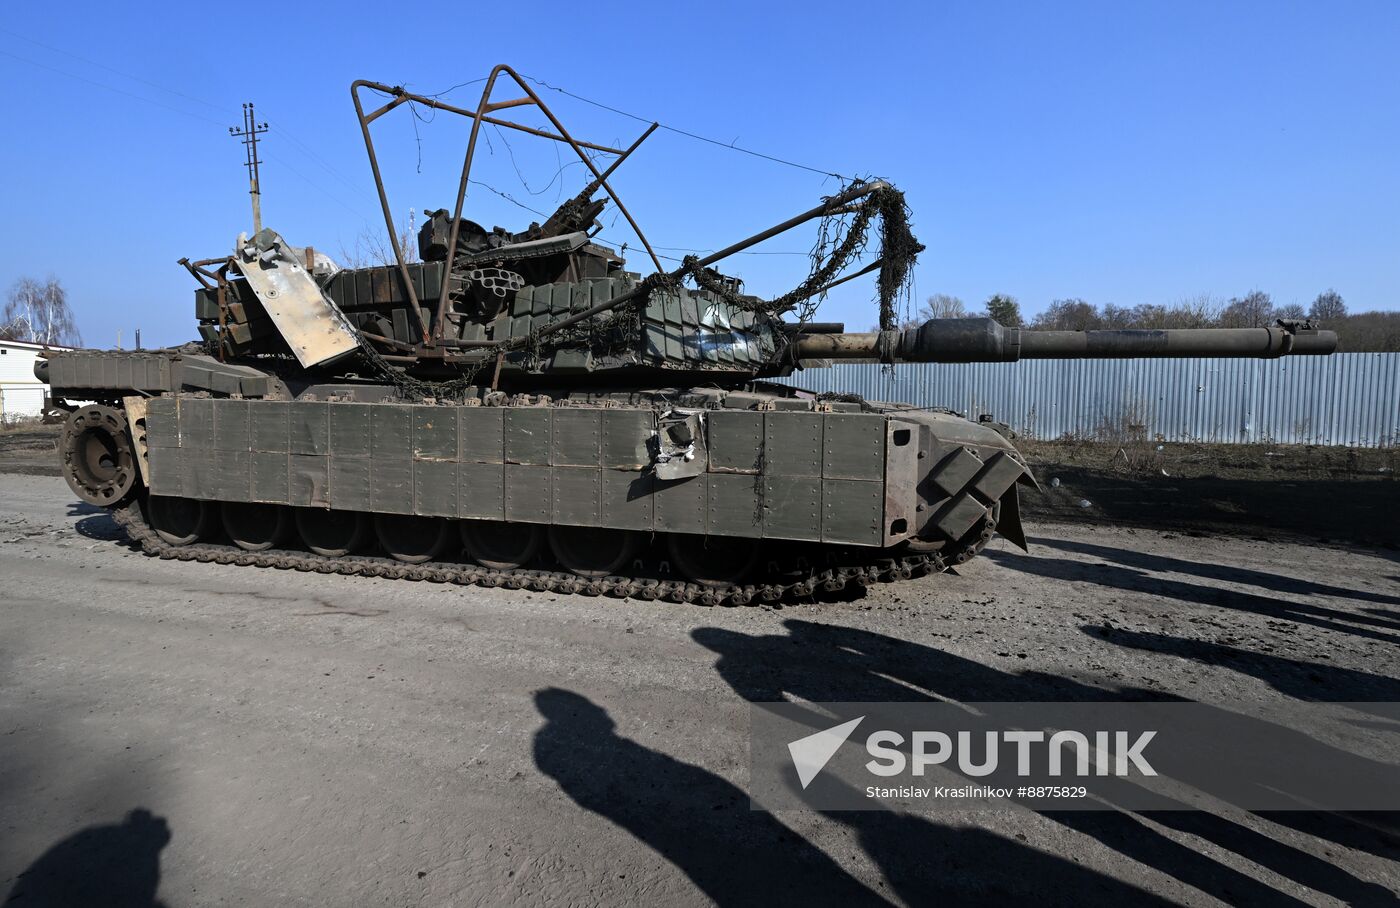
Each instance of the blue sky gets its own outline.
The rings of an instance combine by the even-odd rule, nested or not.
[[[925,251],[915,274],[917,298],[944,291],[977,303],[996,291],[1015,295],[1029,314],[1062,296],[1126,305],[1265,290],[1279,303],[1304,302],[1334,286],[1354,310],[1400,306],[1400,3],[871,3],[535,4],[516,7],[418,1],[408,5],[287,3],[256,12],[186,3],[15,5],[0,23],[0,75],[9,87],[0,163],[6,176],[0,238],[0,289],[23,275],[60,277],[69,289],[87,343],[106,347],[140,327],[149,346],[193,338],[192,282],[175,260],[223,254],[250,219],[241,148],[227,133],[247,99],[272,126],[264,147],[263,220],[293,241],[336,254],[381,221],[347,87],[361,77],[432,93],[484,76],[494,62],[644,117],[832,172],[886,176],[906,191]],[[659,131],[618,174],[614,184],[657,247],[713,249],[790,216],[838,187],[834,180]],[[465,128],[445,115],[416,125],[399,110],[374,125],[396,214],[452,205]],[[585,182],[580,167],[560,169],[552,143],[494,136],[475,175],[532,207],[547,211]],[[545,98],[575,134],[605,143],[631,141],[643,125],[547,91]],[[782,253],[731,259],[752,292],[774,296],[805,276],[803,256]],[[835,291],[819,315],[864,330],[873,320],[872,285],[860,280]],[[536,216],[474,188],[468,216],[519,230]],[[764,251],[795,254],[810,248],[810,232],[772,241]],[[469,107],[479,85],[446,96]],[[621,220],[604,234],[627,241]]]

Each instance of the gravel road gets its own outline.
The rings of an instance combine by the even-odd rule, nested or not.
[[[1111,813],[765,814],[747,806],[748,700],[1060,700],[1167,692],[1232,708],[1305,700],[1400,701],[1400,566],[1394,552],[1153,532],[1032,524],[1029,555],[998,539],[986,555],[952,574],[878,588],[859,601],[721,609],[159,561],[130,551],[106,513],[78,504],[59,478],[0,474],[0,888],[18,907],[91,891],[105,904],[391,905],[416,904],[675,904],[883,900],[910,905],[1023,898],[1051,904],[1113,902],[1296,904],[1389,904],[1400,890],[1400,818],[1386,814]]]

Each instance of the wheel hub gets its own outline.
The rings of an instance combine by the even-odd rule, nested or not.
[[[125,501],[137,486],[138,472],[125,417],[121,411],[104,405],[88,405],[74,412],[66,423],[61,442],[65,479],[74,493],[85,502],[104,507],[115,506]]]

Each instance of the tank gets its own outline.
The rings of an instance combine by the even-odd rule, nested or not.
[[[294,246],[270,228],[238,237],[230,254],[182,263],[199,283],[193,306],[199,341],[168,350],[52,352],[35,367],[66,419],[60,446],[64,477],[80,500],[108,509],[145,552],[166,558],[716,604],[779,600],[941,572],[976,555],[998,533],[1024,548],[1018,493],[1037,484],[1006,428],[950,412],[806,391],[772,380],[830,360],[856,358],[886,362],[1007,362],[1030,358],[1326,355],[1336,349],[1336,335],[1299,320],[1251,329],[1049,332],[1003,327],[989,319],[936,319],[902,331],[895,326],[898,293],[918,253],[902,195],[883,180],[851,184],[814,208],[715,253],[665,269],[640,230],[635,230],[656,271],[644,278],[598,236],[599,217],[610,203],[636,227],[607,179],[652,130],[624,150],[576,141],[524,81],[503,65],[492,71],[477,109],[467,110],[380,83],[356,82],[351,89],[391,238],[393,225],[369,125],[409,101],[462,115],[473,123],[454,209],[430,213],[417,237],[418,262],[394,241],[394,264],[345,270],[311,246]],[[593,175],[582,191],[547,218],[517,231],[483,227],[463,216],[476,137],[483,122],[570,145]],[[829,242],[795,290],[775,299],[759,299],[713,265],[768,238],[820,219]],[[881,330],[861,334],[811,320],[815,303],[831,286],[875,273]],[[552,128],[538,129],[496,115],[503,108],[537,106]],[[493,86],[502,78],[520,87],[523,97],[493,103]],[[855,254],[873,242],[880,248],[862,268]],[[365,92],[387,100],[366,113]]]

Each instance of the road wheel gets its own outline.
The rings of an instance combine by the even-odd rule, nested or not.
[[[297,508],[295,516],[296,529],[304,544],[314,553],[327,557],[343,557],[362,550],[369,538],[369,520],[364,513],[315,508]]]
[[[290,534],[292,522],[285,508],[279,505],[264,503],[226,503],[220,507],[224,529],[229,537],[238,547],[250,551],[260,551],[280,546]]]
[[[433,560],[439,556],[447,546],[450,535],[448,521],[438,518],[414,515],[376,514],[374,518],[374,529],[381,545],[390,556],[399,561],[416,564]]]
[[[162,540],[173,546],[184,546],[206,538],[212,533],[217,521],[216,507],[213,503],[189,498],[151,495],[147,504],[148,517],[152,528]]]
[[[752,572],[760,559],[761,540],[736,537],[671,534],[667,542],[670,561],[674,568],[691,581],[712,588],[721,588],[742,583]]]
[[[541,546],[544,534],[541,526],[536,524],[475,520],[465,520],[460,523],[461,538],[467,553],[472,559],[483,566],[499,570],[509,570],[521,567],[530,562],[537,554]]]
[[[629,530],[590,528],[554,525],[550,527],[548,533],[551,549],[562,566],[580,577],[599,578],[619,573],[620,569],[630,563],[643,543],[641,533]]]
[[[119,410],[101,405],[88,405],[75,410],[67,419],[60,444],[66,481],[75,494],[85,502],[104,507],[116,506],[126,500],[136,486],[139,475],[124,414]]]

